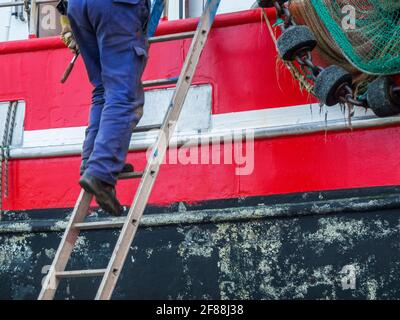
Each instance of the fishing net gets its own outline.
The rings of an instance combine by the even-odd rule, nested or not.
[[[400,0],[311,0],[302,2],[306,5],[310,2],[315,12],[336,45],[347,59],[358,69],[366,73],[383,75],[396,74],[400,72]]]
[[[317,40],[318,44],[316,50],[317,56],[313,58],[318,58],[317,63],[325,67],[332,65],[336,65],[340,66],[352,74],[353,78],[353,83],[357,93],[363,94],[365,91],[368,84],[377,77],[365,73],[356,68],[344,55],[342,51],[331,36],[324,24],[319,17],[310,0],[291,0],[289,8],[297,24],[306,25],[311,29]],[[295,70],[297,66],[292,66],[291,71]]]

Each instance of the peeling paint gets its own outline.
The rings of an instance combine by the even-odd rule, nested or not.
[[[50,259],[54,259],[56,252],[56,250],[52,248],[48,249],[45,249],[45,253],[48,258]]]
[[[362,221],[344,221],[336,217],[319,220],[319,227],[317,231],[306,235],[305,240],[312,246],[314,246],[315,252],[318,254],[322,254],[327,246],[334,244],[339,245],[338,249],[342,252],[345,251],[354,246],[354,241],[365,236],[369,231]]]
[[[6,238],[1,242],[0,247],[0,273],[12,271],[15,272],[22,271],[26,264],[33,263],[31,259],[33,255],[33,252],[29,244],[29,242],[32,237],[31,235],[22,235],[18,236]]]
[[[219,209],[199,210],[188,210],[184,203],[178,203],[177,211],[169,214],[162,213],[146,215],[141,218],[140,227],[156,227],[172,225],[214,223],[235,222],[264,219],[269,218],[281,218],[288,217],[292,218],[301,217],[312,215],[334,215],[345,211],[360,212],[378,210],[387,206],[390,208],[396,207],[400,207],[400,195],[398,193],[382,196],[376,196],[372,199],[365,197],[355,197],[338,200],[325,199],[321,194],[318,201],[307,202],[295,203],[287,203],[266,205],[261,203],[255,206],[250,206]],[[38,227],[33,230],[32,224],[41,224],[37,221],[33,220],[28,217],[26,222],[20,222],[16,221],[12,222],[0,223],[0,233],[17,233],[46,232],[49,230],[56,232],[65,230],[69,220],[70,214],[63,220],[48,220],[46,226]],[[109,217],[105,219],[99,217],[103,210],[93,210],[89,217],[89,221],[103,221],[119,223],[123,223],[125,218],[121,217],[117,218]]]
[[[367,298],[373,300],[375,300],[377,297],[377,289],[379,286],[379,285],[377,281],[378,280],[372,279],[368,281],[367,281],[366,285],[368,289],[368,294]]]
[[[10,227],[10,231],[17,231],[25,233],[30,233],[32,229],[30,224],[26,222],[14,222]]]
[[[57,221],[51,229],[52,231],[56,231],[65,230],[66,227],[68,223],[69,218],[70,220],[70,216],[71,215],[67,216],[66,220],[63,220]]]
[[[146,249],[146,251],[147,258],[148,260],[151,256],[153,252],[153,249],[151,248],[150,248]]]
[[[211,232],[204,232],[199,228],[194,227],[189,230],[186,230],[182,228],[178,228],[178,232],[182,233],[185,237],[183,242],[180,245],[178,249],[178,254],[182,256],[183,258],[188,259],[192,256],[198,256],[207,258],[211,257],[211,255],[214,249],[213,247],[213,243],[211,238],[212,236]]]

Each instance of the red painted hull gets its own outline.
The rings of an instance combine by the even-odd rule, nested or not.
[[[179,201],[194,202],[204,200],[313,191],[395,185],[400,185],[400,142],[396,138],[400,133],[400,125],[392,127],[291,136],[256,140],[254,171],[250,176],[239,176],[235,174],[236,165],[163,165],[150,201],[154,204],[167,204]],[[212,113],[217,114],[299,105],[314,102],[307,94],[302,94],[288,72],[276,63],[276,50],[258,9],[241,13],[218,16],[194,80],[195,84],[211,84],[213,88]],[[46,38],[0,44],[0,102],[23,98],[26,102],[25,130],[31,130],[83,126],[87,124],[91,89],[81,59],[66,85],[59,84],[60,76],[71,57],[69,51],[65,49],[57,38]],[[40,159],[10,160],[10,190],[8,198],[3,200],[3,208],[11,210],[72,207],[79,192],[77,183],[80,160],[78,156]],[[191,40],[184,40],[151,45],[149,63],[144,76],[144,80],[174,77],[178,75]],[[196,19],[176,22],[162,22],[158,34],[194,30]],[[118,193],[123,203],[130,204],[138,182],[124,181],[119,184]],[[139,169],[145,165],[145,152],[136,152],[129,155],[129,160]]]

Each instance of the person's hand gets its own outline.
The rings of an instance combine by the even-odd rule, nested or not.
[[[61,34],[61,38],[65,45],[71,50],[74,55],[78,52],[78,46],[77,44],[71,28],[70,22],[67,16],[63,15],[62,15],[60,19],[60,21],[62,29]]]

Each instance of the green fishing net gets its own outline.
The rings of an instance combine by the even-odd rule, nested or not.
[[[400,0],[310,0],[322,22],[329,31],[331,36],[349,61],[356,67],[366,73],[387,75],[400,73]]]

